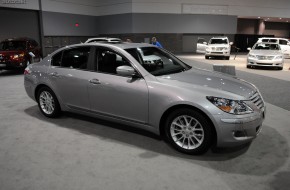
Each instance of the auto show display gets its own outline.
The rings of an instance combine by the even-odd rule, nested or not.
[[[283,69],[284,61],[284,56],[283,52],[282,52],[279,44],[273,43],[269,43],[259,42],[254,45],[252,49],[248,48],[250,51],[247,57],[247,68],[252,68],[261,66],[266,67],[272,67],[281,70]]]
[[[230,56],[231,46],[233,43],[228,41],[230,40],[227,37],[223,36],[221,37],[215,37],[211,38],[206,48],[205,49],[205,58],[208,59],[211,57],[222,57],[228,60],[229,60]],[[200,46],[201,48],[204,46]]]
[[[240,145],[251,142],[259,134],[265,115],[265,105],[259,90],[252,84],[230,76],[226,76],[220,73],[194,68],[181,61],[172,54],[163,49],[145,43],[119,43],[115,44],[99,43],[90,43],[67,46],[56,51],[45,58],[39,63],[29,65],[25,70],[24,84],[28,96],[37,101],[41,112],[48,117],[56,117],[63,111],[70,111],[138,127],[163,136],[176,150],[189,154],[196,154],[205,153],[213,144],[219,147]],[[214,40],[228,42],[226,38],[211,40],[215,45]]]

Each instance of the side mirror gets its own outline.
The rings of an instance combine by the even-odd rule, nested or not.
[[[136,71],[135,73],[134,67],[133,69],[131,66],[121,66],[117,67],[116,71],[118,72],[116,73],[122,76],[131,76],[135,75]]]
[[[207,45],[207,42],[203,42],[204,45]]]
[[[230,42],[229,45],[233,45],[233,42]]]
[[[249,51],[252,49],[249,47],[246,49]]]

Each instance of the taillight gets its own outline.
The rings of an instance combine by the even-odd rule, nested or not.
[[[27,66],[24,71],[24,75],[28,75],[31,74],[31,71]]]

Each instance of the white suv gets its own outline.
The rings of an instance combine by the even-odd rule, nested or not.
[[[230,57],[231,45],[234,43],[230,42],[229,42],[228,38],[224,36],[220,36],[222,37],[215,37],[211,38],[206,49],[205,55],[205,59],[209,59],[211,57],[223,57],[228,60],[229,60]]]
[[[277,38],[261,37],[263,38],[259,38],[257,42],[268,42],[272,43],[279,44],[282,52],[283,52],[285,58],[290,58],[290,43],[288,39],[284,38]]]

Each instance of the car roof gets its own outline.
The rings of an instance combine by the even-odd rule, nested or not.
[[[224,36],[215,36],[217,37],[212,37],[212,39],[219,39],[223,38],[224,39],[228,39],[228,37]]]
[[[52,53],[53,54],[59,52],[68,48],[79,47],[84,46],[88,46],[105,47],[112,48],[116,47],[122,49],[140,48],[145,47],[157,47],[151,44],[145,43],[130,43],[126,42],[114,43],[107,43],[97,42],[95,43],[87,43],[77,44],[69,45],[59,49]]]
[[[93,38],[89,38],[85,43],[89,43],[88,42],[90,43],[90,41],[99,40],[104,40],[104,42],[109,42],[113,41],[114,42],[118,42],[123,41],[119,38],[115,38],[103,37],[97,37]]]
[[[26,37],[19,37],[15,38],[11,38],[3,40],[2,42],[7,41],[36,41],[34,39]]]
[[[269,37],[262,37],[258,39],[278,39],[289,40],[287,38],[283,38]]]

